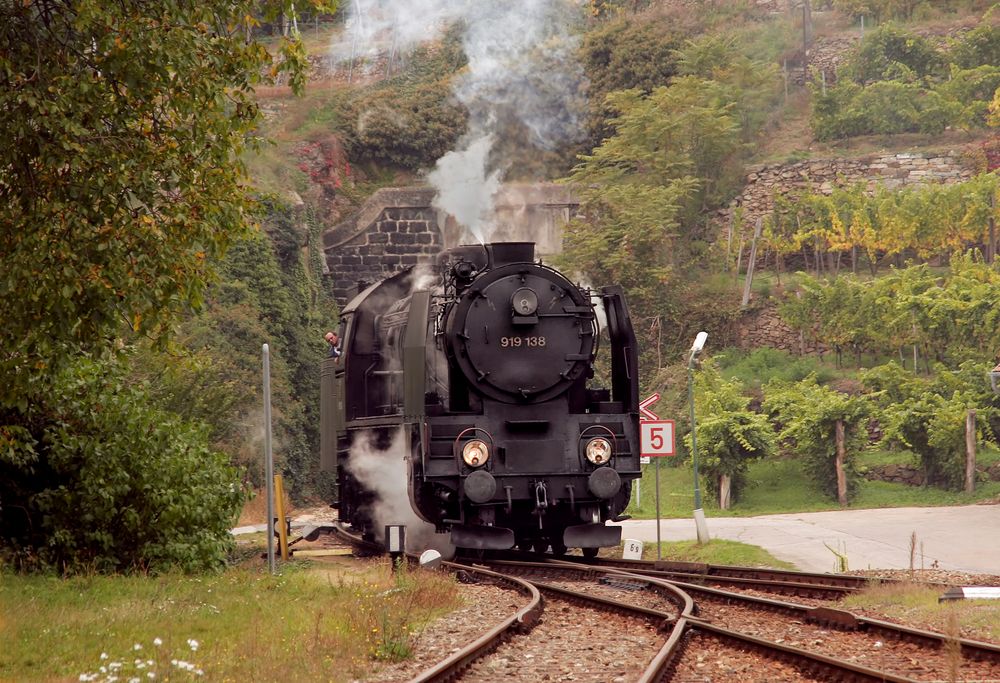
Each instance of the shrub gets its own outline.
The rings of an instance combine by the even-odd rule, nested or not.
[[[928,482],[951,489],[961,489],[964,479],[966,414],[969,409],[976,409],[977,442],[996,442],[996,436],[990,427],[998,412],[998,400],[991,392],[985,377],[988,365],[984,363],[968,362],[962,364],[957,372],[952,373],[939,366],[936,377],[920,377],[891,362],[864,373],[863,381],[881,410],[880,420],[883,430],[883,445],[908,448],[919,457]]]
[[[951,56],[955,64],[964,69],[971,69],[979,66],[1000,64],[1000,26],[993,25],[987,18],[975,28],[952,45]]]
[[[581,48],[581,60],[589,82],[588,95],[590,102],[587,126],[593,147],[614,132],[608,121],[614,113],[606,104],[606,97],[611,92],[636,88],[648,94],[657,86],[666,85],[677,72],[674,50],[681,45],[681,39],[652,24],[629,17],[609,22],[585,34]]]
[[[823,492],[833,497],[837,497],[836,448],[835,433],[837,421],[844,423],[846,454],[844,464],[848,500],[856,492],[858,475],[855,466],[855,455],[864,448],[867,438],[866,426],[869,409],[866,399],[861,396],[850,396],[820,385],[811,376],[797,383],[771,381],[764,389],[765,396],[764,407],[781,426],[778,438],[804,458],[806,472]]]
[[[718,357],[724,377],[738,379],[745,385],[752,388],[758,388],[774,379],[789,382],[796,382],[813,375],[819,383],[823,384],[834,378],[831,370],[822,367],[818,360],[808,357],[797,357],[785,351],[769,347],[761,347],[744,354],[733,351]]]
[[[752,460],[772,456],[776,446],[774,432],[766,416],[749,409],[751,398],[742,394],[742,386],[738,380],[725,381],[713,363],[707,362],[697,375],[695,383],[698,452],[702,474],[706,477],[707,488],[718,500],[720,493],[720,477],[725,474],[731,477],[731,500],[737,500],[746,483],[746,470]],[[684,439],[690,453],[691,438],[690,434]]]
[[[119,363],[81,358],[54,379],[44,397],[25,408],[0,413],[0,445],[0,535],[4,542],[3,555],[23,568],[48,568],[66,572],[83,570],[112,571],[143,570],[158,571],[173,566],[192,572],[221,566],[232,542],[229,531],[243,499],[236,473],[225,456],[210,449],[206,429],[153,407],[145,387],[131,384]]]
[[[860,83],[867,83],[899,77],[900,73],[910,73],[918,80],[942,71],[945,63],[944,57],[927,39],[904,30],[892,24],[886,24],[867,36],[861,45],[849,60],[846,71],[853,80]]]

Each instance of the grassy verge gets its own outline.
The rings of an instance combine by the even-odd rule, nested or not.
[[[837,502],[820,492],[804,473],[800,462],[794,459],[773,459],[753,463],[748,470],[748,485],[731,510],[721,510],[702,489],[702,502],[708,516],[743,516],[833,510],[841,509]],[[1000,498],[1000,482],[978,482],[975,491],[970,494],[933,488],[864,480],[848,509],[870,509],[888,507],[966,505]],[[673,467],[664,462],[660,468],[660,509],[662,518],[688,518],[694,507],[693,480],[690,465]],[[637,518],[655,518],[655,501],[656,473],[655,464],[645,466],[641,487],[641,505],[637,505],[635,493],[627,513]],[[899,459],[875,452],[870,463],[862,456],[860,464],[881,464],[885,462],[908,462],[909,456]],[[994,449],[984,451],[981,463],[994,462],[1000,454]]]
[[[942,591],[921,587],[917,585],[895,584],[891,585],[874,585],[859,594],[852,595],[844,599],[842,606],[850,611],[869,610],[911,624],[917,625],[949,635],[1000,641],[1000,605],[995,601],[981,600],[937,602]]]
[[[408,657],[412,633],[432,618],[459,605],[451,578],[427,572],[393,575],[387,562],[374,562],[360,572],[293,564],[286,566],[282,575],[274,577],[259,569],[236,568],[214,576],[97,576],[67,579],[0,573],[0,681],[85,680],[128,678],[183,680],[282,680],[293,670],[297,680],[340,680],[364,677],[377,667],[377,661]]]
[[[734,541],[714,539],[700,546],[696,541],[660,542],[660,557],[674,561],[697,562],[720,565],[732,565],[791,569],[795,569],[794,565],[776,558],[763,548]],[[645,546],[643,550],[643,560],[657,559],[656,546],[654,542]],[[616,553],[621,554],[620,548]]]

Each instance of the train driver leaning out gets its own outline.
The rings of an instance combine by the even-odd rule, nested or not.
[[[328,358],[339,358],[341,355],[341,351],[338,345],[339,341],[338,335],[334,332],[328,331],[324,336],[329,345]]]

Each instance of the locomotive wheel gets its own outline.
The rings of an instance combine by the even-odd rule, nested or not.
[[[533,552],[540,554],[545,553],[549,547],[547,542],[543,541],[535,541],[532,547]]]
[[[586,547],[581,549],[584,558],[592,559],[597,557],[600,548],[594,547]]]
[[[567,547],[561,543],[554,543],[551,545],[552,555],[556,557],[561,557],[565,555],[567,551]]]

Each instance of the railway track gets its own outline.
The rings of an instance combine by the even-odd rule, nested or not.
[[[446,569],[514,590],[525,596],[520,608],[467,646],[411,680],[420,681],[560,680],[582,661],[601,665],[606,651],[585,645],[628,637],[639,665],[623,669],[620,661],[608,662],[607,678],[588,669],[577,670],[573,680],[613,681],[762,680],[910,681],[949,680],[957,671],[963,680],[1000,680],[1000,646],[856,616],[833,607],[829,603],[868,584],[859,577],[802,573],[722,566],[711,571],[676,571],[677,563],[636,563],[625,561],[557,561],[536,556],[534,561],[493,561],[478,563],[445,563]],[[805,595],[812,591],[811,605],[789,602],[759,593]],[[353,543],[341,529],[339,540]],[[730,591],[707,583],[729,585]],[[534,595],[545,595],[544,606]],[[678,580],[693,576],[697,582]]]

